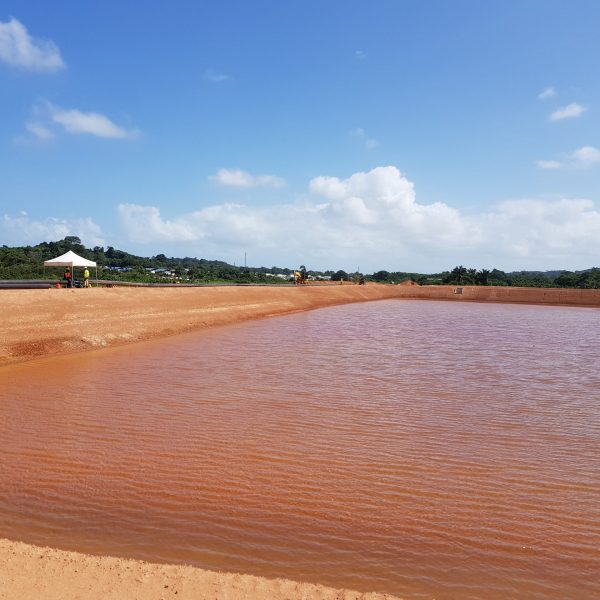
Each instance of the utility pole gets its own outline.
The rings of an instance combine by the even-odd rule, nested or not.
[[[244,266],[246,269],[247,265],[247,260],[246,262],[247,257],[247,253],[245,251],[244,256]]]

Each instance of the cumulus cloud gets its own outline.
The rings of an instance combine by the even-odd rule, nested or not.
[[[590,146],[585,146],[578,149],[572,153],[572,157],[574,161],[580,165],[585,167],[600,163],[600,150],[594,147]]]
[[[65,67],[60,51],[53,41],[33,38],[29,34],[25,26],[14,17],[7,22],[0,21],[0,61],[19,68],[36,71],[55,71]]]
[[[145,243],[156,241],[192,241],[203,237],[203,232],[197,228],[192,229],[186,219],[173,221],[161,219],[159,208],[132,204],[120,204],[118,208],[119,214],[128,232],[130,239],[136,242]]]
[[[170,244],[178,244],[201,243],[205,249],[222,254],[226,247],[239,247],[244,244],[248,246],[274,247],[275,219],[283,217],[283,211],[279,208],[273,208],[271,216],[266,209],[253,209],[243,205],[226,203],[207,207],[172,219],[162,218],[159,207],[145,206],[133,204],[121,204],[118,208],[119,218],[131,241],[143,244],[158,242]]]
[[[600,248],[598,237],[600,230],[600,213],[596,210],[592,201],[587,199],[564,199],[545,201],[537,199],[525,199],[503,202],[494,212],[487,215],[481,215],[478,219],[490,237],[481,248],[496,249],[519,264],[541,264],[548,269],[552,265],[571,264],[574,259],[581,261],[589,257],[590,265]],[[498,240],[493,243],[491,236],[495,236]]]
[[[0,236],[5,243],[13,245],[36,244],[44,240],[55,240],[62,239],[67,236],[77,236],[88,246],[104,245],[104,238],[101,228],[90,217],[69,219],[49,217],[43,220],[32,219],[27,212],[23,211],[17,215],[4,214],[0,222]]]
[[[550,121],[554,122],[570,118],[577,118],[579,117],[588,110],[588,108],[577,103],[572,103],[564,107],[560,108],[555,111],[551,113],[550,118],[549,116]]]
[[[239,188],[273,188],[278,189],[286,186],[285,180],[279,177],[272,175],[253,175],[240,169],[227,169],[223,168],[218,171],[216,175],[211,176],[209,179],[220,186]]]
[[[553,97],[556,96],[556,91],[554,87],[548,87],[538,94],[538,99],[543,100],[545,100]]]
[[[158,243],[202,256],[215,256],[230,260],[247,250],[255,264],[290,266],[303,263],[316,268],[353,269],[357,263],[364,269],[440,271],[460,264],[515,269],[566,268],[570,265],[592,264],[600,251],[600,214],[591,200],[566,198],[554,200],[522,199],[505,202],[484,213],[467,215],[441,201],[422,205],[417,200],[414,184],[392,165],[354,174],[347,178],[324,176],[314,178],[309,185],[310,195],[298,202],[257,207],[240,204],[219,204],[170,218],[162,217],[159,207],[123,204],[119,207],[120,221],[131,242],[142,244]]]

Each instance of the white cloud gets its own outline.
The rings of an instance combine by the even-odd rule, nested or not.
[[[119,214],[127,229],[130,239],[142,243],[154,241],[194,241],[203,236],[201,230],[192,230],[186,220],[171,221],[162,219],[158,208],[142,206],[133,204],[120,204],[118,208]]]
[[[553,160],[539,160],[535,162],[537,166],[542,169],[558,169],[562,167],[562,165],[559,161]]]
[[[142,244],[162,243],[185,253],[234,260],[247,250],[253,264],[292,266],[303,263],[314,268],[354,268],[357,263],[365,270],[416,270],[433,272],[463,264],[510,269],[576,268],[593,265],[600,251],[600,214],[591,200],[568,198],[550,201],[523,199],[504,202],[486,213],[467,215],[441,201],[425,205],[417,202],[414,185],[393,166],[356,173],[348,178],[320,176],[310,182],[310,198],[298,202],[257,207],[234,204],[215,205],[168,219],[162,217],[159,207],[124,204],[119,207],[120,220],[131,242]]]
[[[140,133],[135,130],[126,130],[112,122],[109,118],[102,114],[93,112],[85,113],[76,109],[64,109],[53,106],[51,109],[51,121],[62,126],[66,132],[74,134],[86,134],[104,138],[124,139],[137,137]]]
[[[32,108],[32,118],[24,125],[28,135],[19,136],[14,140],[18,143],[30,143],[36,141],[46,141],[55,137],[57,132],[61,131],[71,134],[84,134],[102,138],[121,139],[133,139],[139,137],[140,133],[138,130],[127,130],[117,125],[106,116],[102,114],[94,112],[85,113],[77,109],[65,109],[43,100]]]
[[[542,92],[538,94],[538,99],[543,100],[545,100],[553,97],[556,96],[556,91],[554,87],[546,87]]]
[[[380,142],[378,140],[369,137],[364,129],[359,127],[350,132],[350,135],[359,139],[364,143],[365,147],[370,150],[376,148],[380,146]]]
[[[126,237],[117,246],[125,249],[130,244],[140,244],[140,253],[151,247],[148,253],[165,252],[174,255],[192,255],[237,261],[247,250],[250,264],[296,266],[303,263],[312,268],[354,269],[358,263],[366,272],[381,269],[433,272],[451,268],[457,264],[504,269],[586,268],[595,264],[600,253],[600,212],[591,200],[567,198],[546,200],[524,198],[504,202],[483,213],[467,215],[443,202],[424,204],[418,202],[414,184],[392,165],[354,174],[347,178],[317,176],[309,182],[310,194],[301,201],[257,207],[240,204],[216,204],[188,213],[164,217],[159,207],[121,203],[117,212]],[[0,237],[8,244],[35,243],[77,234],[87,246],[104,245],[102,230],[89,218],[52,218],[36,220],[23,213],[17,216],[5,215],[0,219]],[[578,153],[579,160],[596,161],[597,153],[588,151]]]
[[[204,73],[204,78],[209,81],[213,83],[221,83],[232,79],[230,76],[224,73],[211,69],[207,69]]]
[[[52,41],[32,38],[23,24],[14,18],[12,18],[7,22],[0,21],[0,60],[10,65],[29,70],[40,71],[52,71],[61,69],[65,67],[59,49]]]
[[[360,50],[356,50],[355,53],[355,58],[360,61],[364,60],[366,59],[366,55],[364,51]]]
[[[600,150],[591,146],[584,146],[565,156],[565,158],[562,162],[555,160],[540,160],[536,161],[536,165],[540,168],[545,169],[550,169],[571,168],[573,169],[590,167],[596,164],[600,164]]]
[[[54,133],[49,129],[43,125],[39,123],[33,122],[27,122],[26,125],[26,130],[32,135],[39,140],[48,140],[54,138]]]
[[[589,166],[600,163],[600,150],[594,147],[590,146],[585,146],[580,148],[573,152],[571,156],[576,163],[584,167]]]
[[[68,236],[77,236],[88,246],[104,245],[104,238],[101,228],[90,218],[71,218],[67,219],[50,217],[43,220],[33,220],[25,211],[14,217],[5,213],[0,221],[0,236],[6,244],[16,245],[29,244],[36,244],[42,241],[58,240]]]
[[[569,118],[578,118],[589,109],[577,103],[572,103],[564,107],[560,108],[553,112],[550,116],[550,121],[554,122],[562,120]]]
[[[222,251],[223,247],[231,245],[237,247],[241,244],[271,246],[270,238],[274,233],[274,219],[263,209],[255,209],[236,204],[227,204],[211,206],[170,220],[162,217],[159,208],[132,204],[121,204],[118,208],[120,220],[128,234],[130,240],[139,243],[152,243],[158,241],[162,243],[180,243],[199,242],[217,252]],[[272,213],[281,216],[279,209],[274,208]]]
[[[279,189],[286,186],[285,180],[279,177],[271,175],[260,175],[256,176],[240,169],[220,169],[216,175],[210,177],[209,179],[221,186],[241,188],[272,188]]]
[[[590,266],[600,250],[600,212],[595,210],[593,201],[585,199],[563,199],[552,201],[545,201],[537,199],[522,199],[502,203],[495,212],[488,215],[481,215],[478,219],[489,236],[487,243],[482,246],[482,251],[486,246],[495,252],[500,251],[510,260],[516,269],[518,264],[527,265],[537,264],[544,268],[565,268],[557,265],[566,265],[588,261]]]

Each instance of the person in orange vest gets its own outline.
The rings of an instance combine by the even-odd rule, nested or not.
[[[64,279],[66,282],[66,287],[71,289],[72,285],[72,275],[69,267],[67,267],[64,274]]]

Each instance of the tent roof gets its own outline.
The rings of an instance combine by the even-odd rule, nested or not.
[[[96,267],[96,262],[83,258],[71,251],[68,252],[60,256],[50,260],[44,261],[44,266],[69,267]]]

